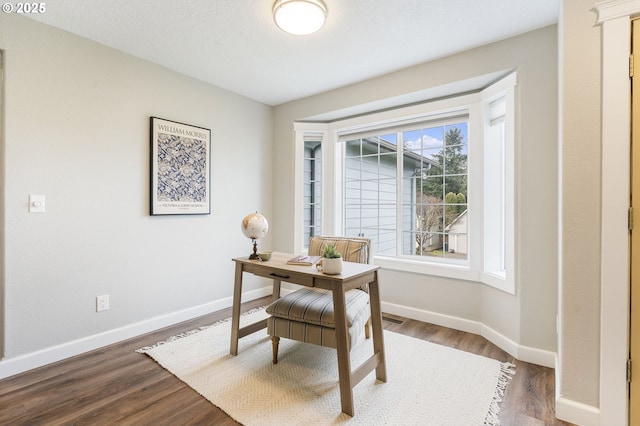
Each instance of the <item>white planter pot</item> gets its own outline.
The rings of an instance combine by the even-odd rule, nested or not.
[[[342,258],[323,258],[318,266],[318,270],[319,270],[326,274],[331,275],[336,275],[342,273]]]

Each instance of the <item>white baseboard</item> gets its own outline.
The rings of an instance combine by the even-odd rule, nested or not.
[[[38,351],[13,358],[0,360],[0,379],[11,376],[99,348],[160,329],[232,306],[232,297],[229,297],[201,305],[153,318],[144,321],[94,335]],[[242,297],[243,302],[257,299],[271,294],[273,288],[269,286],[244,293]]]
[[[582,426],[599,426],[601,421],[600,416],[600,412],[598,408],[561,397],[556,397],[556,405],[555,409],[557,418],[561,420]]]
[[[383,312],[384,312],[405,317],[454,329],[476,334],[480,334],[480,323],[473,321],[462,319],[444,314],[440,314],[429,311],[386,302],[381,302]]]
[[[90,351],[111,344],[147,333],[232,306],[232,297],[223,299],[154,318],[123,327],[17,357],[0,360],[0,379],[4,378]],[[480,322],[467,320],[451,316],[390,303],[381,303],[384,312],[480,335],[484,337],[519,360],[554,368],[555,364],[555,353],[526,346],[520,345]],[[244,293],[242,300],[247,301],[271,295],[271,286]],[[290,290],[283,288],[282,293],[286,295]]]
[[[546,367],[555,369],[556,363],[556,353],[551,351],[536,348],[525,345],[519,344],[509,339],[486,325],[482,324],[482,330],[480,334],[481,335],[491,342],[519,360]]]
[[[470,333],[481,335],[494,344],[517,359],[523,361],[551,368],[555,368],[555,363],[556,353],[519,344],[480,322],[463,319],[452,316],[390,303],[382,302],[382,308],[384,312],[434,324]]]

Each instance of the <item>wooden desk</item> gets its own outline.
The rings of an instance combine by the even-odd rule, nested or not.
[[[281,281],[332,290],[333,294],[336,328],[337,354],[342,411],[350,416],[354,415],[352,388],[372,371],[376,369],[376,379],[386,383],[386,370],[378,275],[378,266],[366,264],[343,262],[343,272],[339,275],[326,275],[316,270],[315,266],[305,266],[289,265],[285,262],[295,255],[283,253],[274,253],[269,261],[257,261],[246,258],[233,258],[236,263],[234,292],[232,314],[232,325],[230,353],[237,356],[239,339],[266,327],[267,319],[239,328],[242,288],[242,278],[244,272],[267,278],[273,279],[273,300],[280,297]],[[369,289],[374,351],[373,355],[352,371],[348,342],[348,329],[346,317],[345,292],[368,283]]]

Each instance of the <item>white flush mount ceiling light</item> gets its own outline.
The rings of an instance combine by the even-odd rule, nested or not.
[[[289,33],[297,35],[304,35],[311,34],[319,30],[324,24],[327,14],[327,9],[322,0],[276,0],[273,6],[273,13],[274,19],[279,28]]]

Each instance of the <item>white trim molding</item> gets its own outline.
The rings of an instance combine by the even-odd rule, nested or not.
[[[628,386],[626,380],[626,361],[628,357],[629,305],[629,287],[628,236],[627,223],[629,190],[630,98],[630,84],[628,72],[631,37],[631,18],[640,14],[640,0],[608,0],[596,4],[597,22],[602,28],[602,154],[601,283],[600,391],[599,424],[628,426]],[[559,398],[556,403],[561,415],[566,405],[570,412],[580,408],[575,403],[571,404]]]
[[[392,314],[462,331],[479,335],[485,338],[518,360],[535,364],[551,368],[555,368],[556,358],[556,353],[554,352],[522,345],[512,340],[495,330],[480,322],[415,308],[386,302],[382,302],[382,308],[383,312]]]
[[[607,425],[610,423],[600,422],[600,413],[598,409],[594,407],[561,397],[556,397],[556,417],[560,419],[572,419],[571,422],[581,426],[594,426]]]
[[[593,10],[598,14],[596,24],[601,24],[607,21],[619,18],[623,18],[628,19],[640,13],[640,0],[606,0],[596,4]]]

